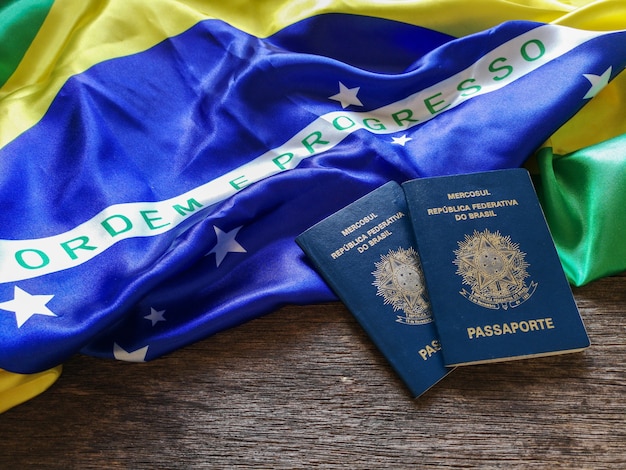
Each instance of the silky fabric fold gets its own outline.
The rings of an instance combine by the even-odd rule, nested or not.
[[[564,270],[571,283],[579,286],[602,277],[623,272],[626,268],[626,134],[563,156],[555,154],[550,146],[545,148],[537,154],[537,162],[540,170],[537,191],[548,223],[557,247]]]
[[[60,377],[62,370],[62,366],[57,366],[46,371],[33,374],[18,374],[5,371],[0,369],[0,414],[39,395],[48,389]]]
[[[40,1],[36,10],[33,2],[16,0],[13,4],[23,10],[19,17],[19,31],[27,31],[21,24],[26,18],[30,24],[37,24],[46,13],[45,21],[19,64],[15,64],[21,48],[9,48],[15,60],[0,59],[9,79],[0,89],[0,99],[4,98],[0,111],[0,145],[4,145],[39,120],[62,85],[69,77],[105,60],[141,52],[168,38],[179,34],[200,21],[210,18],[220,19],[245,32],[261,37],[267,37],[290,25],[307,18],[328,13],[351,13],[395,20],[423,27],[456,37],[472,34],[509,20],[524,20],[555,23],[583,29],[614,30],[626,28],[626,4],[621,0],[590,0],[568,1],[546,0],[483,0],[471,2],[464,0],[417,0],[399,3],[382,0],[332,0],[321,5],[317,0],[306,0],[295,3],[290,0],[273,0],[261,2],[207,2],[200,0],[153,0],[148,3],[138,0],[115,1],[104,4],[98,0],[84,0],[78,4],[72,0]],[[560,132],[564,139],[585,137],[587,146],[599,141],[581,125],[570,131]],[[606,109],[599,106],[586,116],[601,117]],[[11,24],[6,27],[6,37],[12,37]],[[623,129],[609,137],[621,134]],[[565,149],[569,152],[580,147]]]
[[[20,0],[4,1],[0,9],[0,88],[5,82],[12,75],[42,24],[54,0],[39,0],[26,2]]]

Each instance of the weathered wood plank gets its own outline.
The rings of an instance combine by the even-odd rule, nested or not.
[[[346,309],[338,303],[300,307],[291,306],[198,343],[150,364],[127,364],[78,356],[67,363],[62,378],[45,394],[0,416],[0,461],[2,468],[141,468],[237,467],[292,468],[310,467],[371,468],[477,467],[482,468],[626,468],[626,275],[604,279],[574,291],[593,344],[584,353],[460,368],[419,399],[414,401]]]

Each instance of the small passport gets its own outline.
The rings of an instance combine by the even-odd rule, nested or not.
[[[414,397],[419,397],[453,369],[445,367],[423,279],[403,191],[400,184],[389,182],[315,225],[297,237],[296,241],[328,284],[351,312],[406,385]]]
[[[529,174],[524,168],[459,175],[416,179],[403,184],[418,250],[446,366],[453,366],[492,362],[575,352],[587,348],[590,343],[570,288],[565,276]]]

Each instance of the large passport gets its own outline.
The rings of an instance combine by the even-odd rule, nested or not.
[[[389,182],[315,225],[296,238],[297,242],[329,285],[352,313],[407,386],[414,397],[418,397],[450,372],[444,365],[416,250],[403,191],[397,183]]]
[[[589,339],[561,265],[529,175],[525,169],[511,169],[469,174],[417,179],[403,184],[421,262],[446,365],[452,366],[535,357],[578,351],[589,346]]]

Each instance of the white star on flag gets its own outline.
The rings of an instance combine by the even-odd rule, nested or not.
[[[403,146],[409,141],[413,139],[408,137],[407,138],[406,134],[400,137],[392,137],[392,142],[393,144],[397,144]]]
[[[584,99],[592,98],[598,94],[608,83],[612,72],[612,65],[601,75],[589,74],[583,74],[584,77],[590,82],[592,86],[583,98]]]
[[[151,321],[153,326],[160,321],[166,321],[165,317],[164,319],[164,314],[166,310],[157,311],[156,309],[152,308],[151,309],[151,313],[148,315],[143,317],[143,318]]]
[[[134,351],[127,351],[120,346],[116,343],[114,343],[113,354],[115,359],[117,360],[129,362],[145,362],[146,355],[149,347],[149,345]]]
[[[216,261],[218,268],[228,253],[244,253],[248,252],[235,240],[236,235],[243,226],[240,226],[228,232],[224,232],[216,226],[213,226],[217,239],[216,245],[207,255],[215,253],[216,257]]]
[[[14,296],[13,300],[7,301],[0,303],[0,309],[14,312],[17,322],[18,329],[34,315],[57,316],[46,305],[55,295],[32,295],[17,286],[14,286]]]
[[[339,93],[329,97],[329,99],[339,101],[344,109],[350,105],[363,106],[362,102],[358,99],[357,94],[361,87],[348,88],[341,82],[339,82],[339,87],[340,91]]]

